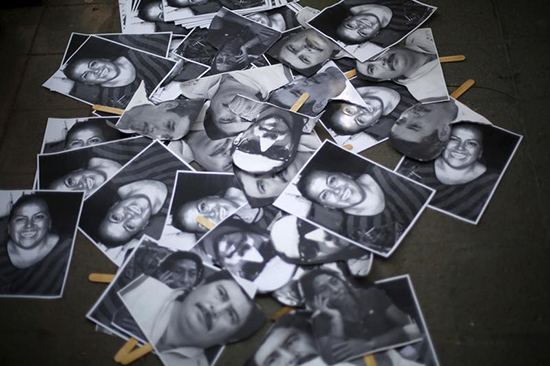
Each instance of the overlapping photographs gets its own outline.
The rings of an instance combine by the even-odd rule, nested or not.
[[[191,257],[194,265],[203,267],[203,271],[191,288],[179,287],[174,289],[153,275],[142,274],[121,290],[118,293],[123,303],[157,353],[163,363],[167,366],[186,364],[209,365],[213,364],[223,345],[246,339],[256,332],[265,322],[265,316],[246,291],[226,270],[217,271],[200,261],[197,256],[190,257],[192,253],[178,251],[179,257],[172,261],[178,266],[182,261],[191,262]],[[165,278],[171,275],[161,275]]]
[[[359,358],[360,362],[382,364],[435,366],[439,365],[433,346],[409,277],[402,276],[385,279],[374,284],[364,281],[355,281],[337,272],[325,269],[315,269],[305,274],[300,284],[301,291],[306,297],[307,310],[295,310],[285,315],[277,321],[266,335],[247,365],[266,365],[275,360],[284,360],[287,354],[296,357],[298,363],[310,365],[353,364],[342,361],[351,360],[363,355],[370,354],[366,359]],[[284,342],[292,338],[292,343]]]
[[[0,191],[0,223],[3,229],[0,241],[0,297],[18,297],[54,299],[62,297],[72,256],[77,227],[80,217],[83,199],[83,192],[59,192],[43,190],[41,191]]]
[[[379,54],[387,48],[396,44],[421,25],[435,12],[436,8],[414,0],[343,0],[336,4],[326,8],[308,22],[310,26],[320,32],[361,62],[365,61]]]
[[[37,158],[38,184],[39,189],[49,189],[59,191],[84,191],[86,197],[115,174],[127,163],[151,143],[149,139],[141,137],[137,137],[118,141],[109,142],[73,150],[49,154],[39,154]]]
[[[399,163],[395,171],[423,184],[435,189],[436,193],[429,203],[430,207],[472,224],[477,224],[494,193],[521,141],[522,136],[496,126],[469,122],[460,122],[452,125],[449,139],[445,146],[443,152],[434,161],[422,162],[404,157]]]
[[[438,54],[431,29],[425,28],[415,31],[405,39],[404,43],[392,47],[374,60],[370,60],[357,64],[358,77],[377,82],[389,80],[407,87],[414,98],[423,103],[447,101],[449,97]]]
[[[279,32],[283,32],[290,29],[300,26],[296,17],[296,10],[290,6],[286,5],[286,6],[279,7],[274,9],[261,12],[257,12],[245,15],[247,18],[253,21],[269,27]]]
[[[389,257],[397,247],[424,209],[435,192],[431,189],[412,180],[397,174],[367,159],[341,148],[326,140],[321,147],[307,163],[273,204],[279,208],[322,227],[334,234],[385,257]]]
[[[216,225],[247,203],[246,197],[240,188],[233,174],[225,173],[193,172],[178,172],[173,195],[169,210],[169,216],[162,235],[162,244],[181,250],[189,250],[210,228],[199,217],[206,219],[209,223]],[[248,211],[241,210],[241,217],[248,222],[253,222],[261,213],[259,209],[249,209]]]
[[[375,82],[354,78],[351,84],[360,97],[359,99],[337,100],[330,101],[321,118],[321,122],[339,146],[344,146],[354,152],[358,153],[386,140],[394,123],[404,111],[418,102],[404,86],[390,82]]]
[[[178,170],[193,170],[177,157],[160,142],[156,141],[127,163],[121,170],[86,199],[83,210],[82,219],[79,228],[111,261],[120,266],[129,250],[137,245],[141,236],[146,235],[154,239],[160,239],[168,213],[169,202]]]
[[[95,104],[124,109],[143,80],[149,96],[176,65],[175,61],[131,48],[103,38],[90,36],[82,45],[53,76],[42,85],[47,88],[89,104]]]
[[[128,34],[150,33],[167,31],[176,34],[187,34],[188,30],[181,26],[164,21],[163,5],[161,0],[119,0],[119,10],[121,21],[121,28],[123,33]]]

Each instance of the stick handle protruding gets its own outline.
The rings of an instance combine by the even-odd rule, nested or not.
[[[88,278],[90,282],[101,283],[111,283],[115,277],[115,275],[109,274],[95,273],[91,273],[88,277]]]
[[[454,91],[451,93],[451,97],[457,99],[473,86],[475,83],[476,82],[472,79],[468,79]]]
[[[110,113],[114,114],[121,115],[124,113],[124,110],[122,109],[111,107],[95,104],[93,106],[92,104],[92,109],[99,111]]]

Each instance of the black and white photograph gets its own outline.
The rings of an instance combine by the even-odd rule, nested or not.
[[[233,171],[241,187],[244,192],[251,207],[262,207],[272,204],[298,172],[305,163],[308,160],[321,144],[320,140],[314,132],[310,134],[303,134],[300,140],[296,155],[290,165],[278,173],[272,174],[257,174],[249,173],[233,165]]]
[[[175,61],[122,45],[118,43],[102,38],[91,36],[82,45],[53,76],[42,85],[49,89],[89,104],[96,104],[123,109],[127,106],[142,80],[149,96],[176,65]]]
[[[233,172],[233,165],[231,156],[231,152],[233,137],[227,137],[223,139],[212,140],[203,129],[198,131],[191,131],[183,140],[177,141],[172,141],[169,146],[172,149],[176,149],[177,154],[181,154],[182,158],[188,162],[194,162],[206,171],[215,172]]]
[[[230,110],[229,105],[238,94],[257,101],[266,101],[271,91],[280,87],[292,80],[290,73],[281,65],[274,65],[262,68],[231,72],[219,75],[210,76],[182,83],[173,82],[167,86],[158,90],[154,96],[155,101],[173,100],[181,95],[188,99],[208,99],[203,128],[210,139],[217,140],[237,135],[247,129],[253,123],[243,119]]]
[[[328,365],[356,358],[360,356],[421,341],[422,335],[417,315],[419,310],[409,287],[390,296],[384,289],[364,278],[359,280],[335,271],[324,269],[315,269],[304,274],[300,279],[300,289],[304,297],[306,308],[314,313],[311,317],[312,331],[321,357]]]
[[[173,195],[169,210],[169,216],[162,237],[162,244],[182,250],[188,250],[211,228],[203,223],[199,217],[206,219],[209,223],[216,225],[247,203],[246,197],[240,188],[233,174],[227,173],[193,172],[178,172]],[[242,220],[251,223],[256,223],[262,216],[262,209],[241,209],[239,216]]]
[[[337,44],[359,61],[363,62],[379,54],[387,48],[393,46],[419,27],[435,12],[436,8],[414,0],[343,0],[336,4],[326,8],[307,23]]]
[[[290,7],[284,6],[270,10],[259,12],[257,12],[245,15],[248,19],[261,24],[271,28],[279,32],[283,32],[290,29],[300,26],[296,17],[296,11]]]
[[[308,77],[314,75],[331,58],[336,57],[343,52],[341,48],[331,41],[315,30],[298,27],[287,31],[282,34],[281,39],[274,44],[268,51],[268,55],[274,58],[300,74]]]
[[[377,82],[384,81],[391,81],[406,86],[409,91],[419,102],[430,103],[450,100],[432,32],[430,28],[418,29],[406,38],[404,43],[392,47],[374,60],[370,60],[363,62],[357,62],[358,77]]]
[[[446,144],[443,151],[434,161],[422,162],[407,158],[403,158],[396,168],[397,172],[434,189],[436,193],[429,203],[430,207],[447,214],[473,224],[478,223],[497,186],[521,141],[522,136],[496,126],[465,121],[456,123],[451,126],[450,138]]]
[[[147,148],[129,162],[112,178],[107,181],[90,196],[86,199],[79,228],[111,261],[120,266],[125,259],[126,254],[137,245],[141,236],[146,235],[156,240],[160,239],[168,213],[168,209],[176,176],[177,170],[193,170],[159,142],[155,141]]]
[[[240,170],[253,174],[272,174],[280,172],[288,167],[294,160],[298,151],[301,137],[308,118],[288,110],[265,103],[260,103],[253,100],[236,96],[229,105],[229,109],[243,120],[248,120],[253,123],[244,131],[235,137],[231,154],[233,163]]]
[[[118,292],[123,302],[157,353],[164,365],[168,366],[187,365],[212,365],[216,360],[208,358],[211,348],[221,346],[248,338],[261,328],[265,321],[265,316],[249,295],[227,271],[219,271],[204,277],[202,283],[190,290],[171,288],[162,282],[148,275],[142,275]]]
[[[325,141],[321,147],[312,157],[274,203],[279,208],[300,218],[318,225],[336,235],[347,239],[360,246],[384,257],[389,257],[394,251],[425,208],[434,193],[432,189],[393,172],[386,168],[340,147],[329,141]]]
[[[75,238],[83,201],[83,192],[59,192],[44,190],[40,191],[0,191],[0,297],[19,297],[53,299],[62,298],[73,252]]]
[[[389,141],[392,147],[407,157],[421,161],[429,161],[435,159],[441,154],[449,140],[453,123],[461,121],[467,121],[484,124],[492,124],[486,118],[478,114],[452,97],[449,101],[429,104],[418,103],[405,110],[394,123],[390,130]]]
[[[253,21],[226,9],[221,9],[215,16],[210,25],[207,38],[208,42],[216,48],[217,52],[212,61],[210,73],[214,74],[244,69],[254,61],[263,57],[262,55],[280,38],[281,32],[259,23]]]
[[[189,31],[183,27],[164,20],[164,13],[162,0],[141,0],[137,1],[125,0],[118,0],[119,4],[119,10],[121,18],[121,26],[123,33],[127,34],[131,33],[135,34],[144,33],[167,32],[171,32],[184,35]]]
[[[212,14],[212,15],[222,8],[222,3],[218,0],[162,0],[163,19],[166,21],[172,21],[200,16],[204,14]]]
[[[104,143],[69,151],[47,154],[41,154],[37,156],[38,185],[39,189],[47,189],[59,191],[85,191],[85,197],[88,196],[106,181],[116,174],[124,165],[152,143],[149,139],[140,137]]]
[[[351,84],[360,97],[359,101],[337,99],[329,102],[321,118],[321,122],[339,146],[346,146],[350,151],[358,153],[386,140],[394,123],[404,111],[419,102],[409,93],[406,87],[392,82],[375,82],[354,78]]]
[[[291,82],[282,87],[271,92],[268,102],[281,107],[287,108],[291,108],[301,95],[308,92],[309,96],[298,112],[311,117],[316,117],[324,110],[327,104],[331,99],[340,98],[346,88],[346,84],[347,78],[331,61],[324,66],[314,75],[310,77],[297,77]]]
[[[181,58],[184,58],[210,67],[217,52],[217,50],[213,45],[208,42],[208,28],[204,28],[196,27],[190,32],[178,46],[174,49],[173,53]]]
[[[48,118],[41,151],[43,153],[51,153],[81,148],[111,141],[119,140],[131,137],[133,135],[120,132],[114,127],[120,117],[82,117],[80,118]]]
[[[154,139],[163,140],[178,140],[184,137],[188,133],[192,126],[197,120],[205,101],[200,99],[192,100],[177,99],[164,101],[159,103],[154,103],[148,99],[142,84],[138,89],[122,115],[116,125],[119,130],[126,133],[134,133]]]
[[[257,287],[259,292],[266,293],[273,291],[283,286],[291,280],[296,269],[296,265],[283,261],[276,253],[271,242],[269,227],[277,217],[282,215],[281,211],[272,206],[262,208],[262,217],[254,223],[249,223],[242,219],[240,212],[249,210],[250,206],[245,206],[234,213],[221,222],[202,237],[190,251],[199,254],[205,263],[210,263],[226,270],[238,277],[252,282]]]

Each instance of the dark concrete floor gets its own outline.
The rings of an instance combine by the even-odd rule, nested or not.
[[[543,188],[550,182],[547,145],[550,130],[547,110],[550,103],[549,24],[550,2],[538,0],[523,2],[504,0],[426,0],[440,9],[426,25],[432,28],[441,55],[466,54],[467,62],[443,65],[450,91],[468,78],[476,79],[476,86],[462,97],[461,101],[502,127],[524,135],[524,140],[479,224],[472,226],[431,210],[425,212],[394,255],[388,260],[376,260],[372,276],[376,279],[407,273],[411,275],[442,365],[550,365],[550,316],[548,214],[549,191]],[[92,33],[120,31],[117,3],[112,0],[44,0],[45,6],[0,10],[0,45],[3,55],[0,62],[1,97],[0,104],[0,189],[30,189],[47,117],[77,117],[91,115],[88,106],[40,87],[58,67],[71,31]],[[56,301],[0,299],[0,365],[114,365],[113,356],[123,342],[117,338],[95,332],[94,327],[84,316],[103,290],[103,285],[88,283],[87,277],[90,272],[113,273],[116,267],[79,233],[64,297]],[[250,355],[268,326],[250,341],[228,347],[218,365],[239,365]],[[383,143],[364,155],[393,169],[400,156]],[[161,365],[157,357],[150,355],[138,361],[135,365]],[[267,314],[280,307],[271,299],[260,299]],[[303,0],[302,5],[325,6],[329,1]]]

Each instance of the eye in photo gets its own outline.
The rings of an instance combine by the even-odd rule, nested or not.
[[[62,297],[72,255],[78,222],[80,217],[83,197],[83,192],[25,191],[0,191],[0,297],[60,298]]]
[[[426,162],[421,162],[406,158],[402,159],[396,168],[397,172],[435,189],[436,193],[429,203],[432,208],[471,223],[477,224],[515,152],[523,137],[495,126],[463,121],[452,125],[449,139],[440,155],[434,161]]]
[[[153,142],[150,146],[130,161],[112,178],[106,182],[89,197],[85,201],[80,229],[109,259],[119,266],[124,261],[126,253],[137,245],[142,235],[147,235],[156,240],[160,239],[168,212],[169,200],[171,196],[177,170],[190,170],[192,169],[159,142]]]
[[[52,77],[43,84],[46,88],[74,98],[89,104],[95,104],[124,109],[128,104],[139,85],[143,80],[148,96],[152,93],[174,67],[175,61],[138,50],[98,37],[90,36],[82,45]]]
[[[273,205],[300,218],[318,225],[332,233],[380,255],[386,257],[390,256],[427,205],[428,201],[435,194],[433,190],[414,181],[394,173],[362,157],[347,151],[330,142],[326,141],[306,164]]]
[[[170,366],[185,364],[209,365],[214,362],[207,357],[207,349],[246,339],[256,332],[265,323],[265,317],[256,304],[226,270],[207,275],[202,283],[190,291],[171,288],[154,278],[146,275],[142,275],[118,292],[123,302],[165,365]]]
[[[311,27],[320,32],[341,47],[355,58],[362,62],[372,58],[400,41],[421,25],[435,12],[436,8],[413,0],[343,0],[336,4],[326,8],[308,22]]]

